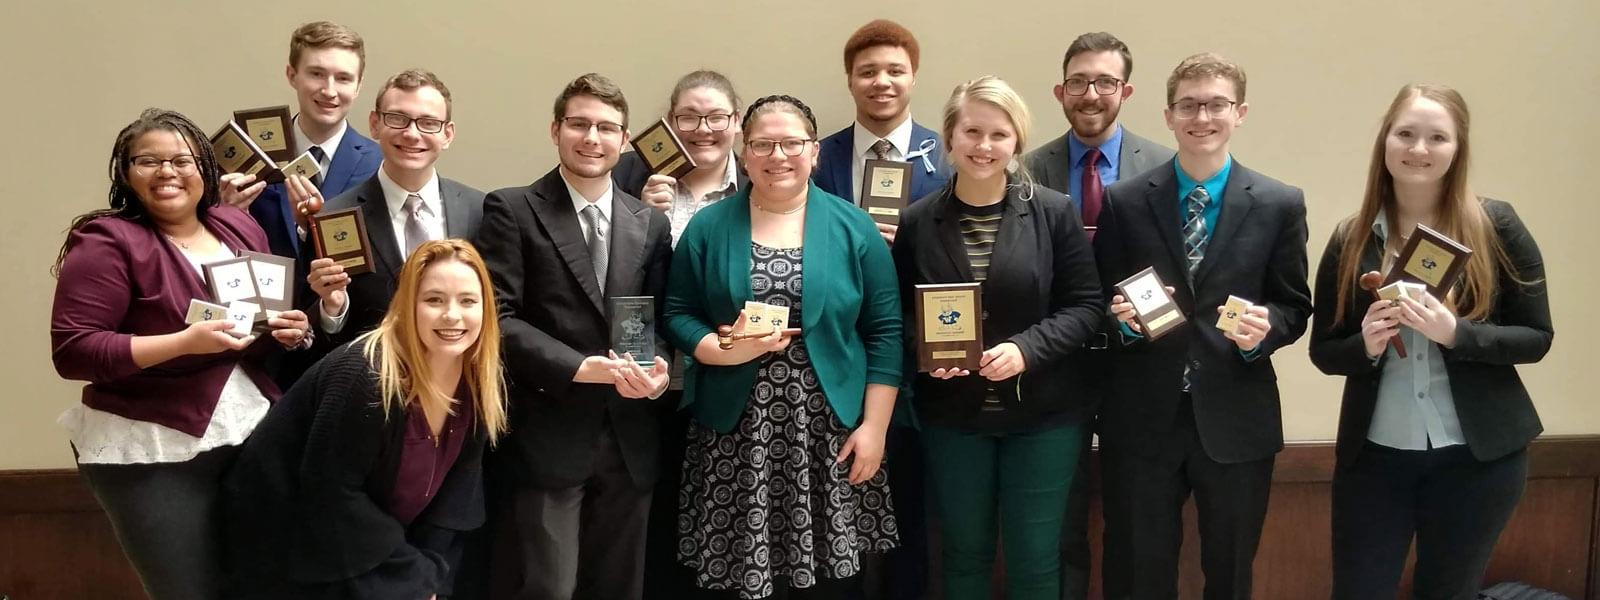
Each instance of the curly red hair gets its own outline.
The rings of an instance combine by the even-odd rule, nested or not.
[[[856,56],[862,51],[872,47],[883,46],[899,47],[904,49],[909,57],[911,69],[914,73],[919,67],[920,47],[915,37],[909,30],[897,23],[886,19],[876,19],[864,25],[853,33],[846,43],[844,49],[844,67],[847,74],[851,71]]]

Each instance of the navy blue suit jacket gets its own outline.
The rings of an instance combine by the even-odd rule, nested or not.
[[[331,199],[373,176],[379,167],[382,157],[376,142],[360,134],[353,126],[348,128],[334,153],[333,158],[319,188],[324,199]],[[249,211],[266,233],[272,254],[299,259],[300,240],[285,186],[280,183],[269,185],[251,205]]]
[[[822,190],[858,204],[857,197],[859,190],[851,189],[854,152],[853,123],[842,130],[823,139],[819,144],[819,166],[813,174],[814,183]],[[914,154],[931,140],[931,148],[925,157],[912,157],[910,200],[915,201],[940,189],[949,178],[951,168],[947,164],[943,147],[937,133],[913,122],[910,147],[905,153]]]

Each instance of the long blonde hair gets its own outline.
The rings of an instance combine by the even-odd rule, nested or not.
[[[433,381],[417,324],[416,305],[424,272],[431,266],[452,260],[472,267],[482,287],[482,319],[478,338],[463,356],[463,373],[476,404],[478,419],[486,428],[491,445],[508,429],[504,382],[502,374],[499,328],[491,278],[481,256],[470,243],[458,238],[427,242],[417,247],[403,267],[394,297],[380,326],[358,338],[365,358],[377,367],[383,412],[388,416],[414,399],[423,407],[454,413],[451,407],[453,390],[440,389]]]
[[[1364,197],[1360,211],[1339,226],[1345,241],[1338,264],[1339,284],[1334,325],[1341,324],[1356,291],[1361,258],[1371,240],[1366,228],[1377,219],[1380,211],[1386,214],[1388,230],[1398,236],[1398,216],[1393,178],[1386,165],[1387,139],[1400,113],[1415,99],[1425,98],[1440,104],[1450,116],[1456,130],[1457,148],[1453,161],[1445,175],[1434,229],[1474,250],[1467,260],[1461,283],[1441,300],[1469,320],[1483,320],[1493,308],[1493,299],[1498,290],[1497,274],[1502,269],[1520,281],[1481,202],[1468,185],[1470,150],[1469,134],[1470,116],[1465,101],[1456,90],[1443,85],[1409,84],[1401,88],[1384,116],[1374,143]]]
[[[953,134],[963,108],[968,102],[982,102],[992,106],[1006,114],[1016,134],[1015,150],[1007,168],[1012,182],[1008,186],[1021,186],[1024,199],[1031,199],[1035,182],[1030,172],[1022,163],[1027,148],[1032,120],[1031,113],[1021,96],[1005,81],[994,75],[984,75],[955,86],[943,109],[941,134],[947,161],[953,161],[951,155]],[[947,189],[954,190],[955,177],[951,177]]]

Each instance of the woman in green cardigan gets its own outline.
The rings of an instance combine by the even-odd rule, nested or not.
[[[769,96],[754,103],[745,114],[743,159],[752,186],[697,213],[678,242],[665,307],[664,332],[681,351],[693,355],[685,372],[684,405],[691,415],[681,500],[679,559],[698,572],[697,583],[712,597],[764,598],[790,590],[788,597],[838,598],[853,584],[863,551],[884,551],[897,545],[898,535],[882,463],[885,436],[901,377],[903,343],[900,301],[892,259],[870,218],[850,204],[809,184],[817,154],[815,121],[809,108],[790,96]],[[783,331],[720,348],[714,328],[739,321],[746,301],[788,306],[802,333],[787,336]]]

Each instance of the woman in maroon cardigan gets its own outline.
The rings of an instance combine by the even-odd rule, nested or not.
[[[205,134],[177,112],[148,109],[118,134],[110,162],[109,207],[76,218],[54,269],[58,278],[51,323],[53,362],[62,378],[87,381],[80,404],[64,413],[59,422],[68,429],[80,470],[110,518],[120,542],[152,599],[215,598],[220,588],[217,500],[223,471],[279,392],[262,369],[262,358],[275,347],[296,348],[309,345],[308,322],[302,311],[287,311],[269,320],[271,342],[225,333],[226,320],[184,324],[190,299],[214,301],[204,282],[202,264],[235,257],[240,250],[268,252],[264,231],[243,211],[219,204],[219,168]]]

